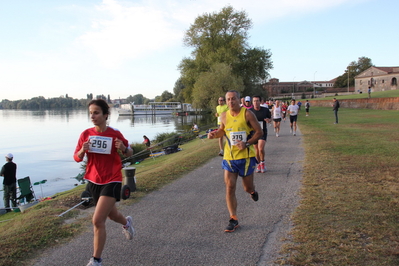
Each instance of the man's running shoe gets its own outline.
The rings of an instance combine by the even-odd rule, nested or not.
[[[294,130],[293,136],[296,136],[296,132]]]
[[[253,201],[254,200],[255,202],[258,201],[259,197],[258,192],[255,191],[250,194]]]
[[[89,261],[89,263],[85,266],[102,266],[101,261],[100,262],[95,260],[94,260],[93,256]]]
[[[221,156],[224,156],[224,154],[223,150],[220,150],[219,154],[217,155]]]
[[[260,165],[260,171],[261,173],[265,173],[267,170],[264,162],[261,162]]]
[[[234,232],[236,228],[238,228],[239,227],[238,222],[237,220],[231,219],[230,218],[228,226],[226,227],[225,232]]]
[[[258,164],[256,169],[256,173],[260,173],[261,171],[261,166],[262,165]]]
[[[293,131],[291,126],[290,131],[291,134]]]
[[[135,231],[133,227],[133,222],[131,217],[129,216],[126,217],[126,218],[128,222],[128,226],[123,226],[123,232],[128,240],[132,240],[134,235],[135,235]]]

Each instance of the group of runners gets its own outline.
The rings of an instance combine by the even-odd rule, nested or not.
[[[219,155],[223,156],[222,167],[224,170],[224,178],[226,189],[226,202],[230,217],[229,222],[224,232],[234,232],[238,226],[237,207],[237,199],[235,195],[236,187],[238,176],[242,177],[244,190],[248,193],[254,201],[258,201],[259,195],[255,189],[254,180],[254,172],[261,173],[265,173],[267,169],[265,165],[265,145],[267,140],[268,130],[268,126],[273,122],[274,130],[276,137],[280,137],[280,125],[281,121],[285,121],[287,113],[289,115],[291,132],[296,137],[297,119],[300,107],[293,98],[289,106],[277,100],[273,102],[263,102],[262,97],[258,96],[240,98],[239,92],[233,90],[227,92],[225,97],[219,97],[215,115],[218,120],[218,130],[208,133],[208,138],[213,139],[218,138],[220,151]],[[310,105],[306,104],[307,114]],[[223,139],[225,139],[225,144],[223,149]]]
[[[240,105],[241,99],[238,91],[228,91],[224,97],[219,97],[219,104],[217,108],[217,115],[219,128],[207,134],[209,139],[219,138],[220,151],[219,155],[223,156],[222,167],[224,171],[224,179],[226,187],[226,202],[230,217],[228,225],[224,232],[234,232],[238,226],[236,188],[238,175],[242,177],[244,189],[255,202],[260,198],[254,184],[254,171],[264,173],[266,170],[264,149],[267,138],[267,128],[270,122],[273,121],[276,137],[280,137],[280,121],[285,118],[285,111],[290,114],[291,127],[294,137],[296,133],[296,117],[299,111],[299,106],[292,100],[291,105],[286,108],[279,101],[275,101],[271,109],[262,105],[262,100],[261,96],[247,97],[244,106]],[[108,218],[122,225],[122,230],[128,240],[132,239],[134,234],[133,221],[131,216],[124,217],[118,210],[115,204],[120,201],[122,178],[121,168],[122,164],[120,154],[128,157],[134,154],[127,139],[118,130],[108,126],[107,121],[110,113],[108,104],[104,100],[99,99],[91,101],[88,105],[91,121],[95,127],[84,130],[80,136],[73,156],[76,162],[81,162],[86,156],[87,162],[85,178],[88,182],[87,188],[96,206],[94,212],[92,220],[94,234],[93,243],[93,253],[87,266],[102,266],[101,256],[106,242],[106,230],[105,225]],[[224,147],[222,138],[226,139]]]

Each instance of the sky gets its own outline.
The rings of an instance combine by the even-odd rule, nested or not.
[[[399,47],[398,20],[399,1],[395,0],[230,0],[86,0],[35,0],[0,0],[0,99],[17,100],[42,96],[46,98],[65,96],[76,98],[86,98],[87,94],[100,95],[110,95],[111,99],[125,98],[130,95],[141,94],[151,99],[166,90],[173,93],[174,84],[180,76],[178,66],[182,59],[191,56],[192,49],[183,45],[184,34],[197,17],[206,13],[218,12],[229,4],[237,11],[245,11],[254,24],[249,31],[248,46],[271,50],[273,66],[269,78],[276,78],[282,81],[329,81],[344,73],[349,64],[364,56],[370,58],[375,66],[399,66]]]

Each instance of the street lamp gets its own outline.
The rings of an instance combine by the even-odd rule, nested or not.
[[[315,98],[315,75],[317,72],[316,70],[314,73],[314,80],[313,84],[314,82],[313,87],[313,98]]]

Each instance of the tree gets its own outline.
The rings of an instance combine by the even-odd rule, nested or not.
[[[143,104],[144,102],[145,97],[141,94],[137,94],[132,97],[132,102],[134,102],[136,104]]]
[[[165,102],[173,100],[173,95],[172,93],[167,91],[166,89],[161,95],[160,100],[160,102]]]
[[[347,87],[348,85],[348,77],[349,79],[349,85],[350,87],[354,87],[354,83],[355,83],[354,79],[357,75],[366,70],[372,66],[374,66],[371,59],[366,57],[359,57],[357,62],[353,61],[350,63],[345,71],[345,73],[338,77],[337,78],[334,84],[335,89],[336,88],[340,88]],[[349,74],[348,76],[348,72],[349,70]]]
[[[180,77],[175,83],[173,91],[175,100],[181,102],[185,102],[185,100],[184,96],[183,91],[185,88],[184,83],[183,85],[182,80]]]
[[[226,6],[218,13],[207,13],[196,18],[194,24],[192,24],[185,34],[184,39],[184,45],[195,48],[191,54],[192,58],[184,58],[179,66],[181,74],[181,82],[184,86],[183,94],[185,101],[190,102],[196,101],[194,94],[198,95],[198,91],[194,92],[194,86],[198,87],[197,81],[201,78],[203,73],[215,73],[215,67],[222,67],[229,66],[231,75],[241,80],[244,86],[243,93],[253,94],[254,88],[261,88],[255,84],[268,77],[268,70],[272,68],[271,55],[269,51],[261,48],[250,48],[247,42],[248,36],[248,30],[252,27],[252,23],[244,11],[238,12],[234,10],[232,6]],[[230,88],[224,87],[223,95]]]
[[[235,90],[241,93],[244,89],[242,78],[236,76],[232,73],[232,69],[227,64],[223,63],[217,63],[211,67],[210,71],[201,73],[199,77],[194,85],[193,92],[193,106],[196,108],[210,108],[214,109],[217,104],[217,100],[221,95],[225,95],[226,91],[231,90]]]

